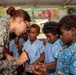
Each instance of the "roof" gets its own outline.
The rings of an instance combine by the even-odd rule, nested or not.
[[[0,6],[5,6],[3,7],[8,6],[13,6],[11,5],[18,6],[20,5],[23,6],[21,5],[26,6],[63,6],[72,7],[76,7],[76,0],[0,0]]]

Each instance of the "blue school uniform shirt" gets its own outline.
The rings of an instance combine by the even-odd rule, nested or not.
[[[56,59],[58,57],[58,53],[62,45],[62,43],[61,39],[57,39],[53,44],[48,42],[47,42],[44,50],[45,56],[45,62],[48,63],[55,61],[55,57]],[[54,75],[54,72],[56,71],[47,71],[50,75]],[[50,65],[50,67],[51,67],[51,66]]]
[[[26,42],[25,41],[23,38],[20,38],[19,41],[22,45]]]
[[[9,47],[9,51],[12,52],[13,52],[13,57],[19,57],[18,48],[17,50],[17,45],[14,43],[15,39],[11,40],[13,41],[10,41]]]
[[[62,47],[60,51],[59,52],[57,65],[56,74],[59,74],[57,75],[61,74],[70,75],[71,74],[76,75],[76,43],[73,44],[69,47],[66,46]]]
[[[28,39],[24,44],[23,49],[21,50],[25,51],[24,50],[28,51],[29,58],[30,60],[30,64],[31,64],[37,60],[40,56],[41,53],[43,52],[44,48],[43,42],[42,42],[39,40],[37,38],[35,42],[31,44],[30,41],[30,39]]]

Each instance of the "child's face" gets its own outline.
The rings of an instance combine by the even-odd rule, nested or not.
[[[73,39],[72,32],[70,29],[69,31],[64,29],[60,29],[61,34],[60,35],[61,40],[62,38],[63,43],[67,45],[71,44]]]
[[[26,38],[28,37],[27,33],[22,33],[24,34],[20,35],[20,37],[25,39]]]
[[[55,35],[51,33],[47,33],[45,34],[49,42],[54,43],[58,38],[58,34]]]
[[[37,38],[38,34],[37,29],[33,28],[30,28],[29,33],[30,40],[33,41]]]

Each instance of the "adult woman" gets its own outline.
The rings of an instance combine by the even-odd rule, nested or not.
[[[30,18],[27,12],[23,10],[19,9],[17,10],[16,11],[14,7],[9,7],[6,12],[9,16],[10,14],[9,22],[10,20],[10,26],[9,31],[12,33],[13,32],[18,36],[23,33],[27,30],[30,24]],[[25,53],[24,51],[18,59],[14,59],[13,57],[8,54],[6,54],[6,58],[9,60],[0,60],[0,72],[2,75],[6,75],[4,74],[9,75],[16,75],[14,74],[10,74],[12,73],[12,69],[13,70],[18,67],[18,66],[22,64],[29,59],[28,58],[26,51]],[[13,67],[13,69],[10,68]],[[12,61],[9,61],[10,60]]]
[[[9,16],[10,14],[10,20],[9,18],[10,24],[10,29],[9,27],[10,32],[15,32],[16,35],[19,35],[25,32],[26,28],[30,25],[30,18],[27,12],[23,10],[20,9],[16,10],[14,9],[16,8],[11,7],[9,8],[8,9],[6,12]]]

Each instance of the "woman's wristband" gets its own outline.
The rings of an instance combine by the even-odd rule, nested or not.
[[[28,58],[27,62],[29,63],[30,61],[28,53],[24,50],[24,51],[26,54]]]

